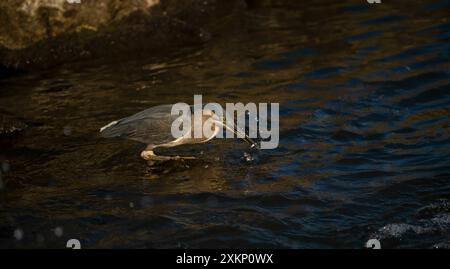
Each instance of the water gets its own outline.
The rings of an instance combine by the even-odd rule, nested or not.
[[[27,131],[0,150],[0,162],[9,168],[0,174],[0,247],[41,247],[64,248],[68,239],[79,239],[83,248],[202,248],[206,247],[259,248],[363,248],[368,239],[380,239],[382,248],[426,248],[450,246],[450,136],[449,1],[414,1],[369,5],[362,1],[304,1],[286,4],[265,3],[252,6],[238,17],[220,19],[229,26],[202,46],[175,49],[169,54],[117,62],[68,64],[47,72],[30,73],[0,81],[0,107],[33,122]],[[144,145],[129,141],[100,139],[98,129],[109,122],[155,105],[179,102],[193,103],[193,94],[203,94],[205,102],[280,102],[280,146],[274,150],[252,153],[244,142],[229,140],[215,140],[209,144],[180,148],[181,152],[201,156],[200,160],[148,167],[138,156]]]

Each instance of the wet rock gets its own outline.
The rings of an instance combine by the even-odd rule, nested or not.
[[[63,63],[79,60],[106,58],[118,58],[122,55],[129,57],[131,52],[138,57],[145,53],[162,53],[164,49],[168,49],[182,45],[198,44],[210,40],[212,27],[208,27],[211,23],[245,7],[242,0],[227,1],[211,0],[190,0],[186,1],[164,0],[134,0],[130,1],[110,0],[101,1],[87,0],[9,0],[0,2],[0,66],[5,69],[23,70],[42,69]]]
[[[100,1],[94,0],[7,0],[0,2],[0,12],[1,16],[0,31],[0,44],[5,47],[11,49],[20,49],[28,47],[32,44],[44,39],[57,36],[63,33],[80,31],[80,29],[87,28],[95,31],[101,26],[121,19],[133,12],[139,10],[146,12],[153,6],[159,3],[159,0],[132,0],[128,1],[112,0],[104,0]]]
[[[418,210],[416,214],[416,218],[421,219],[431,218],[439,214],[448,213],[450,213],[450,202],[447,200],[443,199],[431,204],[423,207]]]
[[[3,136],[10,135],[23,131],[27,126],[28,125],[19,119],[5,112],[0,111],[0,137]]]

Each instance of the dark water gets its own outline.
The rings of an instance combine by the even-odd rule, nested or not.
[[[0,107],[31,121],[32,125],[23,135],[3,146],[0,152],[3,167],[0,197],[0,247],[49,247],[64,248],[68,239],[77,238],[85,248],[188,248],[192,247],[363,248],[368,239],[379,238],[383,247],[429,248],[450,246],[450,73],[449,69],[450,1],[387,1],[375,6],[362,1],[300,1],[289,4],[264,3],[252,6],[238,18],[222,18],[220,23],[230,25],[227,31],[215,34],[211,41],[202,46],[177,49],[159,56],[102,64],[78,63],[42,73],[27,74],[0,81]],[[254,161],[245,161],[247,146],[239,141],[220,140],[179,150],[201,156],[201,161],[170,163],[149,168],[138,156],[144,146],[130,141],[100,139],[97,129],[109,122],[155,105],[179,102],[193,102],[193,94],[204,94],[204,101],[229,102],[280,102],[280,148],[253,154]]]

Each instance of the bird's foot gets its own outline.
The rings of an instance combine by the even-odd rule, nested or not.
[[[197,158],[193,156],[165,156],[157,155],[151,150],[146,150],[141,153],[141,157],[145,160],[150,161],[160,161],[179,160],[193,160]]]

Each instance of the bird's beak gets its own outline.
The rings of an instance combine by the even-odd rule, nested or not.
[[[257,143],[252,139],[244,132],[239,131],[239,130],[234,122],[233,125],[233,127],[230,127],[227,123],[225,118],[222,118],[222,123],[225,128],[231,131],[239,137],[240,135],[244,141],[250,144],[251,148],[256,147]]]

